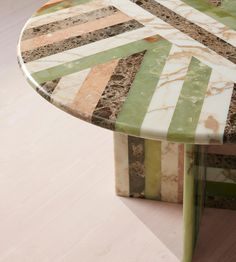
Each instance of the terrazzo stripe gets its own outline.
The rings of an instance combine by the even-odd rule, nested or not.
[[[128,136],[114,132],[114,137],[115,167],[116,190],[117,195],[129,197],[130,196],[129,173],[129,165],[128,144]]]
[[[101,29],[108,28],[118,24],[130,21],[129,17],[121,12],[116,12],[116,13],[99,19],[90,21],[86,23],[81,24],[51,33],[50,35],[43,35],[23,41],[21,43],[21,48],[22,52],[33,50],[41,50],[38,49],[46,46],[51,49],[51,45],[62,41],[65,45],[67,44],[66,40],[70,38],[73,43],[75,41],[75,37],[81,36],[81,39],[76,39],[76,41],[83,41],[83,35],[89,36],[87,35],[94,32],[96,39],[97,32],[96,34],[96,30],[102,34]],[[91,39],[92,42],[96,40]]]
[[[209,167],[221,168],[228,169],[236,169],[236,155],[230,155],[232,156],[227,155],[215,154],[207,154],[206,159],[206,166]],[[236,176],[235,179],[236,181]]]
[[[156,133],[160,133],[161,136],[160,139],[166,139],[167,135],[167,132],[171,122],[179,96],[181,92],[184,81],[188,71],[189,65],[191,61],[192,56],[183,52],[183,51],[175,46],[173,46],[170,51],[169,55],[166,59],[166,62],[160,77],[160,79],[156,87],[141,127],[141,135],[146,136],[150,138],[155,138]]]
[[[129,168],[130,189],[130,196],[135,197],[144,197],[145,187],[145,144],[144,139],[140,138],[134,137],[129,136],[128,139]]]
[[[22,41],[24,41],[28,39],[35,38],[44,35],[48,35],[49,33],[51,38],[54,36],[50,34],[63,29],[68,29],[68,28],[83,24],[83,23],[87,23],[91,21],[97,20],[116,13],[119,11],[115,8],[111,6],[108,7],[104,8],[95,10],[85,13],[81,13],[77,15],[71,16],[64,19],[55,21],[42,25],[32,28],[26,29],[23,33],[22,37]]]
[[[146,40],[157,44],[152,44],[152,49],[148,50],[145,55],[141,66],[132,85],[132,87],[119,115],[118,115],[116,123],[116,131],[126,132],[130,134],[136,135],[140,135],[141,127],[142,123],[147,111],[149,104],[154,92],[158,81],[165,63],[167,57],[171,47],[171,44],[164,40],[157,37],[146,38]],[[129,122],[129,126],[125,125]]]
[[[160,18],[164,21],[181,31],[202,44],[206,46],[215,52],[224,57],[230,61],[235,64],[236,62],[236,47],[235,47],[214,35],[208,32],[204,29],[193,23],[169,9],[153,0],[131,0],[135,3],[152,14]]]
[[[161,182],[162,178],[161,167],[161,142],[159,141],[149,140],[145,140],[145,198],[156,200],[161,200]]]
[[[143,26],[141,24],[134,20],[132,20],[127,22],[121,23],[108,27],[88,33],[82,34],[81,36],[77,36],[69,38],[65,40],[60,41],[53,44],[50,44],[42,47],[36,48],[34,50],[22,52],[22,57],[25,63],[26,63],[45,57],[59,53],[68,50],[84,45],[117,35],[121,34],[125,31],[131,31],[138,28],[140,28]]]
[[[198,61],[197,59],[193,58],[190,65],[189,70],[184,83],[174,114],[169,127],[168,132],[167,139],[170,141],[180,142],[184,141],[190,143],[194,143],[195,138],[195,134],[200,115],[206,92],[209,80],[211,73],[211,69],[207,66]]]
[[[37,90],[43,97],[49,101],[51,100],[51,96],[56,87],[60,81],[62,79],[58,78],[56,79],[54,79],[54,80],[43,83],[42,84],[42,90],[41,88],[37,88]]]
[[[82,118],[87,121],[91,121],[92,115],[109,81],[119,62],[118,60],[114,60],[108,62],[104,64],[98,65],[92,68],[89,74],[74,98],[73,102],[70,106],[74,111],[79,113],[83,112]]]
[[[115,128],[115,124],[117,117],[128,94],[136,75],[140,68],[143,59],[145,54],[145,50],[144,52],[134,54],[125,59],[121,59],[118,64],[112,75],[110,80],[97,105],[93,113],[92,119],[92,123],[104,127],[114,130]]]
[[[236,143],[236,106],[236,84],[234,84],[233,92],[232,95],[229,110],[227,118],[226,126],[224,132],[224,143]]]

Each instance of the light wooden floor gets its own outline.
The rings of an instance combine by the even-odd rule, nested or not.
[[[92,126],[70,116],[60,111],[46,102],[29,87],[18,68],[16,61],[16,45],[18,36],[23,25],[35,8],[45,2],[41,0],[1,1],[0,20],[0,31],[1,35],[0,48],[0,77],[1,81],[0,96],[0,262],[122,262],[175,262],[180,261],[181,254],[182,214],[181,206],[148,201],[119,198],[114,195],[114,179],[112,133]],[[194,262],[236,262],[236,256],[236,213],[231,211],[213,210],[208,209],[205,213],[201,235],[202,240],[195,257]]]

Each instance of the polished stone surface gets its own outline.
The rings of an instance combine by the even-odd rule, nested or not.
[[[204,144],[236,143],[235,87],[236,79],[236,6],[235,1],[207,0],[167,0],[54,0],[49,2],[36,12],[23,29],[18,48],[18,60],[23,71],[31,85],[46,99],[63,110],[81,119],[118,132],[150,139],[165,140],[172,142]]]

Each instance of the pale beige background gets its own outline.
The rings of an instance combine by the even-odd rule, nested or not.
[[[19,33],[25,22],[32,12],[44,2],[40,0],[1,0],[0,19],[0,77],[1,81],[0,94],[0,262],[96,262],[177,262],[181,256],[182,214],[181,206],[148,201],[117,198],[114,193],[114,178],[112,133],[108,131],[92,126],[70,116],[50,105],[38,95],[29,87],[17,66],[16,57],[16,45]],[[211,262],[235,262],[235,238],[235,212],[227,211],[206,210],[201,237],[202,241],[194,261]]]

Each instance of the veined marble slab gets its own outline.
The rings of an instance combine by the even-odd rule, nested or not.
[[[230,10],[220,1],[201,0],[206,2],[200,7],[191,0],[88,0],[63,1],[51,1],[36,12],[23,29],[18,48],[18,60],[31,85],[42,95],[52,103],[71,114],[94,124],[130,135],[134,135],[149,139],[164,140],[171,142],[203,144],[236,143],[236,119],[234,115],[236,99],[236,32],[231,24],[236,21],[234,6]],[[228,13],[231,23],[226,23],[217,13],[217,7],[220,12]],[[202,6],[208,7],[209,14],[205,11]],[[105,72],[107,65],[113,65]],[[74,82],[78,80],[78,87]]]

